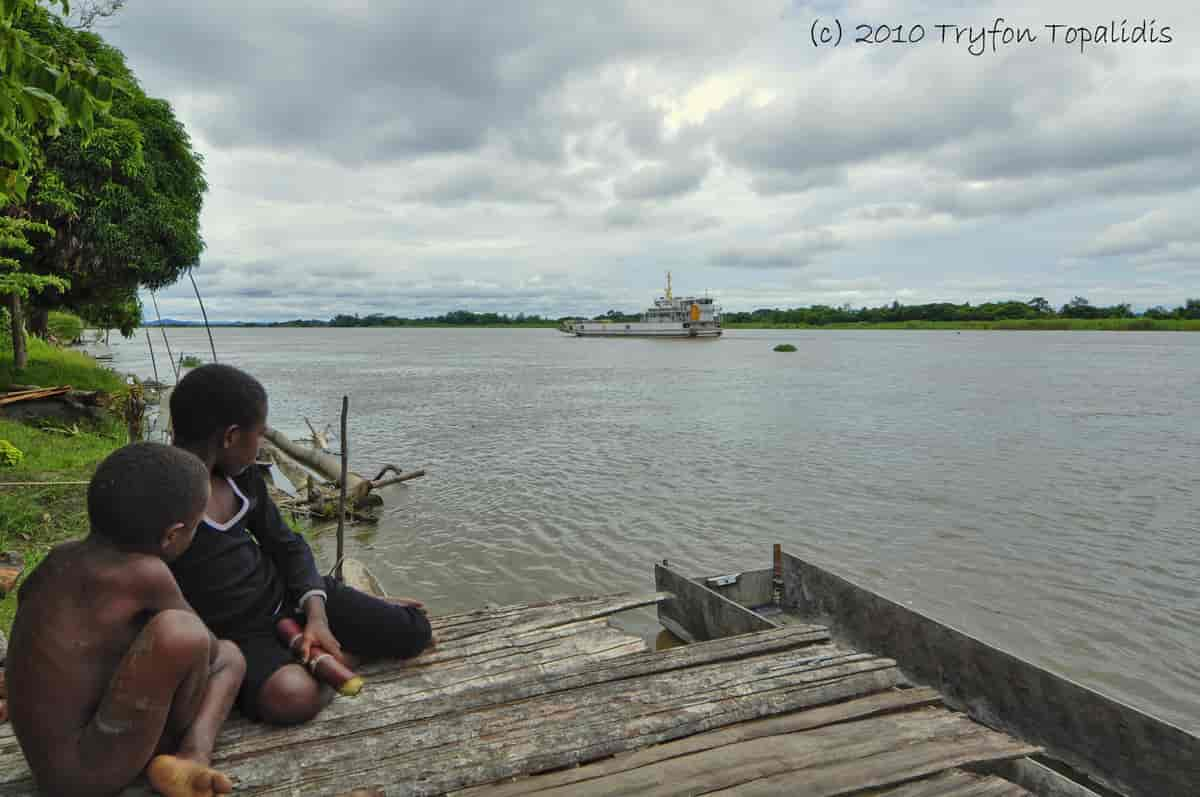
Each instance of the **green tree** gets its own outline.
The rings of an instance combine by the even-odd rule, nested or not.
[[[32,293],[51,288],[66,289],[66,280],[56,276],[31,274],[23,271],[21,261],[4,253],[11,252],[26,256],[34,250],[28,239],[30,233],[51,233],[47,225],[23,219],[0,216],[0,295],[5,299],[10,327],[15,370],[23,369],[27,363],[22,306],[21,300],[26,298]]]
[[[25,211],[30,218],[48,224],[56,234],[27,258],[26,269],[35,274],[65,276],[70,286],[45,292],[37,297],[30,328],[41,333],[48,310],[64,307],[97,321],[108,304],[126,335],[134,328],[125,322],[139,286],[155,290],[174,283],[197,264],[204,247],[198,226],[206,184],[199,155],[193,151],[188,135],[166,101],[146,96],[127,66],[123,54],[92,33],[72,29],[46,14],[28,29],[35,41],[94,64],[104,77],[122,88],[113,98],[109,112],[95,119],[90,135],[72,128],[43,143],[43,157],[32,169]]]
[[[29,171],[41,157],[40,142],[57,136],[64,126],[77,126],[85,136],[92,130],[95,118],[108,107],[114,87],[86,58],[69,55],[37,40],[28,29],[50,20],[50,15],[32,0],[0,0],[0,296],[8,307],[15,367],[24,369],[26,362],[22,300],[47,289],[66,290],[70,283],[59,275],[29,273],[26,263],[35,250],[27,236],[32,233],[53,234],[52,228],[13,207],[26,198],[30,182]],[[66,0],[51,0],[55,4],[68,11]]]
[[[67,124],[76,125],[89,132],[97,114],[105,109],[113,94],[112,84],[86,59],[67,56],[31,36],[28,28],[50,18],[49,14],[33,0],[0,0],[0,208],[23,198],[28,185],[27,171],[36,153],[32,140],[33,133],[53,136]],[[50,4],[69,10],[66,0],[50,0]]]

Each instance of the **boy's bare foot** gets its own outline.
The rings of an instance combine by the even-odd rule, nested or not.
[[[233,785],[229,778],[222,773],[196,761],[171,755],[158,755],[153,758],[147,767],[146,774],[154,789],[167,797],[213,797],[218,794],[227,794],[233,792]]]

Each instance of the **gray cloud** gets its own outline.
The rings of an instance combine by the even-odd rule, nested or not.
[[[223,317],[283,313],[308,317],[337,312],[440,312],[465,306],[513,312],[602,312],[613,306],[639,308],[657,289],[660,263],[673,263],[679,284],[701,281],[730,309],[787,301],[987,300],[1003,286],[1060,303],[1075,294],[1168,304],[1200,293],[1195,237],[1186,223],[1200,183],[1200,75],[1185,46],[1076,49],[1036,45],[975,57],[952,45],[822,49],[804,45],[812,15],[862,17],[862,4],[704,0],[665,10],[629,0],[604,0],[580,8],[546,0],[520,0],[493,8],[474,3],[352,0],[332,5],[138,0],[103,34],[123,49],[148,92],[169,99],[204,155],[211,188],[202,219],[208,250],[195,276]],[[909,22],[990,20],[997,8],[897,1],[886,4],[890,16]],[[1156,11],[1180,30],[1200,24],[1200,10],[1177,1]],[[159,293],[175,316],[198,315],[187,284]],[[1017,0],[998,14],[1030,24],[1050,21],[1038,4]],[[1108,15],[1078,0],[1054,7],[1062,19]]]
[[[769,244],[732,246],[713,254],[710,262],[716,266],[732,268],[767,269],[785,269],[802,268],[811,264],[820,255],[839,248],[843,245],[828,230],[805,236],[799,236],[778,240]]]
[[[614,192],[618,198],[629,200],[639,200],[669,198],[694,191],[701,185],[710,168],[710,162],[706,159],[694,159],[643,167],[627,177],[616,182]]]

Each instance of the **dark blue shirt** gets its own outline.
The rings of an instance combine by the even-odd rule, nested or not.
[[[324,586],[308,543],[285,524],[267,491],[265,480],[256,466],[231,480],[242,506],[229,523],[219,526],[206,517],[200,524],[190,547],[170,566],[184,596],[217,637],[236,637],[244,633],[272,628],[274,615],[281,606],[295,606],[307,592],[322,591]]]

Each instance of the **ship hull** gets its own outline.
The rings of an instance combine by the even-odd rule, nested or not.
[[[724,331],[719,327],[708,326],[684,327],[680,324],[657,324],[641,322],[619,323],[588,322],[574,324],[562,329],[564,333],[580,337],[597,337],[620,338],[628,337],[679,338],[718,338]]]

